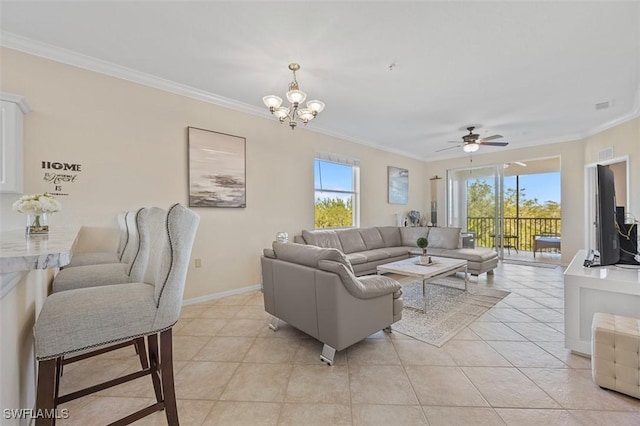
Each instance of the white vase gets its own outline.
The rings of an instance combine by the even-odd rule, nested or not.
[[[431,264],[432,262],[430,256],[425,255],[421,255],[420,258],[420,264],[425,265]]]
[[[44,234],[48,234],[49,229],[48,224],[48,213],[42,213],[40,214],[27,214],[26,225],[26,234],[29,235]]]

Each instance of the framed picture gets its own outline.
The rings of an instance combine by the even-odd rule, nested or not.
[[[408,204],[408,170],[396,167],[388,166],[388,202],[391,204]]]
[[[205,207],[246,208],[246,142],[245,138],[192,127],[188,127],[189,163],[189,207]]]

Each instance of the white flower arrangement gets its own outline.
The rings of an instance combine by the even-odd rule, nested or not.
[[[30,214],[39,216],[45,213],[52,213],[59,212],[62,208],[61,203],[54,198],[51,194],[45,192],[41,194],[25,195],[23,196],[13,204],[13,210],[17,212]]]

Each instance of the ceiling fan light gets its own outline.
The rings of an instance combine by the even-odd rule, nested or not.
[[[323,102],[319,100],[312,100],[307,102],[307,107],[310,111],[316,115],[321,112],[324,108],[325,106],[324,102]]]
[[[286,95],[287,99],[293,104],[297,104],[301,103],[305,100],[307,95],[303,91],[297,90],[291,90],[286,93]]]
[[[472,153],[478,151],[479,147],[479,144],[474,142],[470,143],[468,143],[464,145],[463,146],[463,151],[468,153]]]
[[[274,95],[263,96],[263,101],[266,106],[271,110],[275,110],[281,106],[283,100],[279,97]]]

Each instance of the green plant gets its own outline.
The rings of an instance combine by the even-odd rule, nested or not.
[[[428,242],[427,238],[423,237],[421,237],[417,239],[416,243],[418,247],[422,249],[423,255],[425,255],[426,257],[427,252]]]

